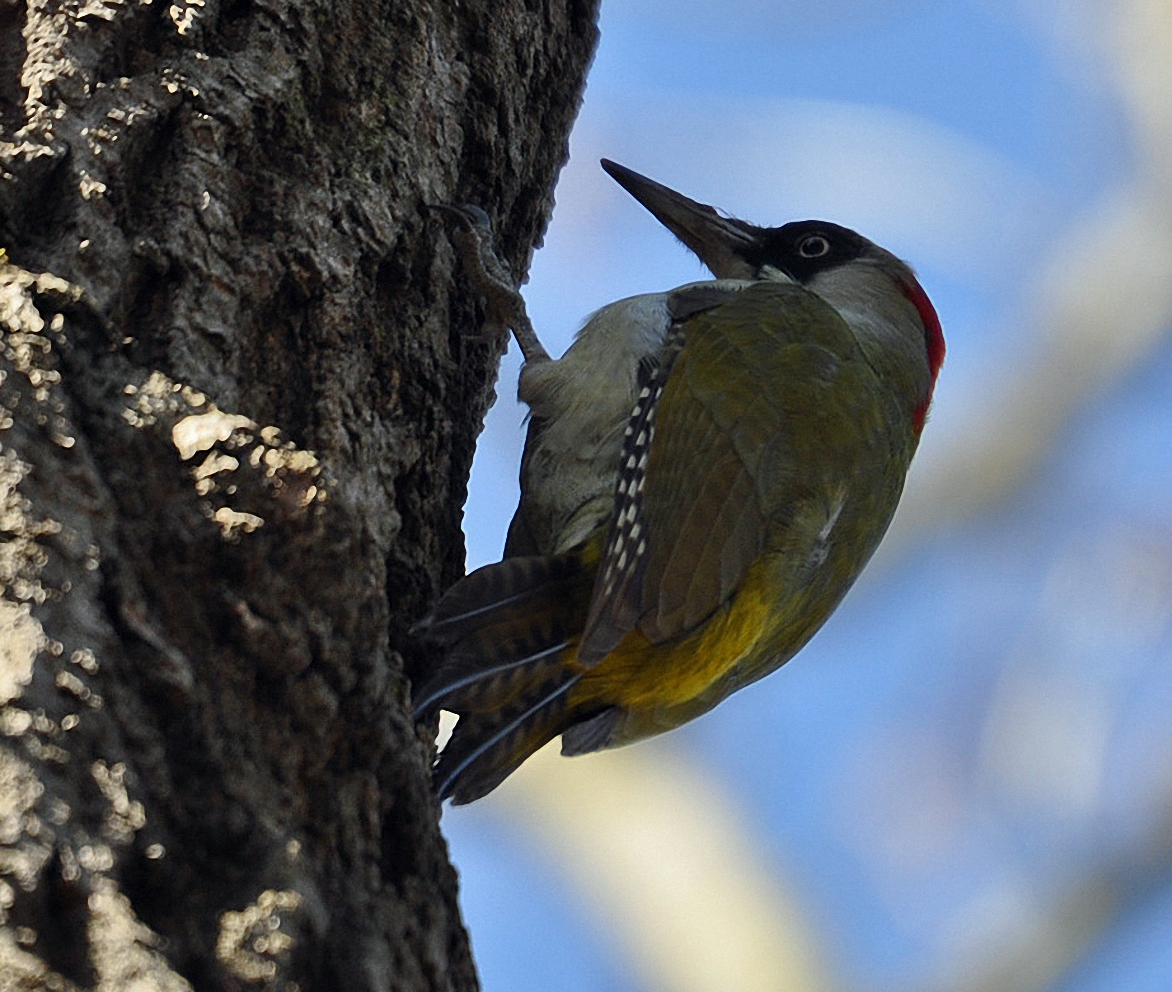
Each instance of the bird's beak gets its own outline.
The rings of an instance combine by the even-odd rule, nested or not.
[[[758,232],[753,226],[737,220],[721,217],[713,207],[699,203],[606,158],[600,163],[605,171],[697,255],[717,278],[753,278],[754,269],[743,257],[753,244]]]

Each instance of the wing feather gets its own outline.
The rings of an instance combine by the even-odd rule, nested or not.
[[[683,349],[661,368],[663,394],[655,413],[654,431],[637,484],[639,496],[634,508],[620,488],[599,576],[623,563],[622,582],[608,586],[599,579],[578,658],[588,665],[598,662],[636,625],[652,643],[662,643],[696,628],[733,595],[748,569],[765,548],[770,529],[783,526],[803,502],[817,497],[818,466],[802,462],[812,457],[809,440],[796,435],[818,429],[817,403],[822,392],[831,400],[842,362],[858,365],[863,361],[857,342],[842,317],[820,298],[797,285],[759,282],[714,306],[688,314],[668,338]],[[646,542],[646,551],[632,564],[630,534],[633,527]]]

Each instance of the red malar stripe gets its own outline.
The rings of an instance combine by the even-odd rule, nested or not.
[[[938,316],[931,302],[917,280],[900,281],[900,288],[916,309],[924,326],[925,343],[931,379],[927,395],[914,412],[913,428],[917,433],[921,432],[930,405],[937,377],[944,360],[946,347],[942,330]]]

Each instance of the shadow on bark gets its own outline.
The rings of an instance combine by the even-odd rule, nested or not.
[[[5,988],[472,989],[477,985],[427,773],[431,744],[408,718],[405,660],[418,664],[406,628],[462,569],[461,507],[469,464],[505,341],[478,339],[476,301],[460,289],[448,237],[426,203],[475,201],[493,214],[503,253],[520,274],[544,226],[596,35],[594,4],[376,2],[34,0],[0,5],[0,246],[0,577],[0,985]]]

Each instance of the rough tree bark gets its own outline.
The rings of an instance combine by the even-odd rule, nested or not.
[[[0,540],[0,988],[474,989],[476,981],[426,772],[430,745],[409,721],[404,659],[413,659],[408,626],[462,567],[459,513],[474,442],[491,395],[503,341],[478,338],[477,302],[462,288],[443,224],[424,204],[474,201],[494,215],[504,255],[520,274],[544,226],[595,39],[595,0],[0,0],[0,246]]]

